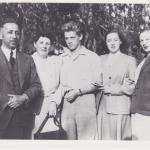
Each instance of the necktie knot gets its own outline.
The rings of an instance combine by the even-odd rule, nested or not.
[[[147,52],[144,57],[144,58],[148,58],[146,57],[150,56],[150,52]]]
[[[11,50],[10,55],[10,57],[13,57],[13,50]]]

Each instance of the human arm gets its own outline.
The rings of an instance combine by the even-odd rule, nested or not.
[[[123,83],[122,84],[118,83],[111,84],[109,85],[105,85],[104,90],[106,93],[110,93],[112,95],[131,95],[133,93],[135,85],[134,83],[134,79],[136,67],[136,60],[133,58],[131,56],[129,60],[128,58],[128,62],[127,71],[123,79]]]
[[[83,95],[92,93],[97,90],[96,86],[95,86],[91,84],[87,84],[87,85],[82,87],[78,89],[72,89],[67,92],[64,97],[64,100],[65,98],[68,102],[72,102],[79,96],[83,96]]]
[[[43,93],[41,83],[36,70],[35,64],[32,58],[30,58],[29,61],[29,69],[28,76],[27,80],[25,84],[26,86],[24,91],[23,94],[26,94],[28,98],[28,102],[33,101],[31,100],[35,100],[33,99],[38,96],[43,95]]]
[[[136,59],[132,58],[132,60],[131,58],[128,66],[129,70],[128,69],[128,74],[124,79],[123,85],[121,87],[121,92],[124,94],[128,95],[132,95],[132,94],[134,91],[135,85],[134,81],[135,75],[135,71],[137,66],[136,61]]]
[[[58,108],[60,105],[64,96],[65,92],[66,89],[60,84],[57,90],[56,90],[54,94],[50,94],[52,95],[49,97],[49,103],[48,106],[49,104],[48,110],[49,116],[55,116]]]
[[[29,100],[28,96],[26,94],[18,95],[8,94],[9,98],[9,100],[7,104],[8,106],[15,109],[16,108],[22,105],[26,102],[26,104]]]
[[[95,84],[100,82],[101,84],[102,80],[101,77],[102,79],[101,65],[99,57],[95,54],[92,54],[90,58],[89,57],[89,61],[88,64],[89,62],[87,69],[88,67],[88,71],[84,74],[84,79],[86,82],[85,84],[83,81],[84,84],[79,86],[78,88],[69,90],[70,91],[66,93],[64,98],[68,101],[71,102],[72,102],[79,96],[85,95],[86,94],[95,93],[96,90],[97,92],[97,86],[96,88]]]
[[[30,105],[30,102],[37,99],[34,99],[42,95],[43,94],[42,91],[41,84],[38,76],[36,70],[34,62],[31,56],[23,55],[19,55],[21,58],[19,60],[21,59],[23,62],[24,58],[26,60],[26,64],[24,66],[24,70],[21,69],[23,68],[17,68],[20,69],[22,76],[21,81],[23,82],[20,82],[21,86],[21,93],[17,95],[17,94],[8,93],[9,100],[8,105],[9,106],[13,108],[16,108],[24,104],[26,106]],[[22,65],[21,67],[23,67]]]

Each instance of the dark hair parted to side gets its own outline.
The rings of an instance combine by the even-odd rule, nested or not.
[[[51,43],[54,41],[52,33],[40,32],[34,36],[34,42],[37,42],[38,41],[40,37],[45,37],[49,39],[50,39]]]
[[[106,36],[105,40],[109,34],[114,33],[118,34],[119,38],[122,42],[124,42],[124,38],[123,35],[122,35],[120,30],[118,29],[112,29],[108,31],[106,35]]]
[[[84,30],[83,29],[83,24],[80,22],[74,21],[70,21],[66,23],[61,27],[63,28],[61,28],[63,33],[66,32],[72,31],[76,32],[76,34],[80,36],[82,33],[83,35]]]
[[[126,51],[128,47],[127,39],[125,37],[123,33],[123,31],[121,31],[121,30],[117,28],[118,29],[114,28],[116,29],[112,29],[107,32],[105,38],[105,42],[107,37],[107,36],[112,33],[114,33],[118,34],[120,41],[122,42],[120,46],[120,51],[124,53],[128,53]],[[108,51],[109,53],[109,50]]]

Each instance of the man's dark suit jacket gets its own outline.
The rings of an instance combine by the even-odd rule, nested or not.
[[[31,56],[25,54],[17,51],[16,56],[18,67],[18,71],[19,81],[21,89],[20,95],[24,93],[29,97],[29,102],[24,104],[18,108],[16,108],[22,110],[17,112],[20,113],[24,114],[24,122],[19,122],[22,123],[28,124],[28,120],[31,115],[32,117],[34,113],[37,113],[37,111],[35,107],[37,98],[39,98],[41,91],[41,86],[39,78],[37,74],[34,62]],[[14,112],[14,109],[7,107],[7,103],[9,100],[8,94],[15,94],[13,88],[13,86],[7,60],[1,49],[0,50],[0,137],[4,130],[6,129],[10,122]]]
[[[150,57],[148,57],[145,62],[142,68],[141,69],[139,77],[136,85],[135,90],[132,97],[131,108],[131,113],[137,113],[150,116]]]

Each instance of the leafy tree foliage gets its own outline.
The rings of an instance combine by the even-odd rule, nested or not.
[[[21,40],[20,49],[28,53],[32,53],[34,50],[33,45],[33,41],[34,37],[37,33],[41,31],[51,33],[53,36],[53,44],[52,48],[58,51],[62,50],[62,47],[65,46],[63,39],[63,36],[61,32],[61,25],[65,22],[69,20],[78,20],[83,24],[84,28],[84,35],[83,44],[88,48],[93,51],[94,51],[100,55],[106,53],[107,49],[105,43],[105,38],[106,34],[110,29],[114,28],[118,28],[122,34],[125,41],[125,45],[122,50],[126,53],[130,55],[134,55],[139,61],[141,57],[141,52],[139,47],[138,36],[140,30],[144,28],[149,26],[150,20],[149,18],[150,14],[150,6],[147,4],[102,4],[91,3],[86,4],[86,3],[82,4],[76,3],[0,3],[0,22],[6,17],[13,17],[17,18],[21,28]]]

